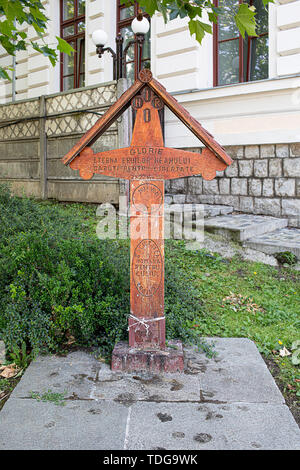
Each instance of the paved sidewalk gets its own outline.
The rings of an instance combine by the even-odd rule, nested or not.
[[[23,377],[0,413],[0,449],[33,449],[140,450],[194,450],[211,449],[215,450],[260,449],[300,449],[300,431],[271,375],[253,342],[246,339],[214,339],[218,357],[211,359],[191,348],[185,349],[185,369],[183,374],[153,375],[112,373],[109,367],[84,352],[74,352],[63,358],[54,356],[40,357],[30,365]],[[31,391],[43,393],[50,389],[56,392],[65,392],[65,407],[49,402],[40,402],[31,398]]]

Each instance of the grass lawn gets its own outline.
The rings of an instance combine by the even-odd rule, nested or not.
[[[167,334],[169,338],[182,332],[181,339],[200,337],[247,337],[255,342],[285,396],[286,400],[299,423],[300,381],[299,366],[292,365],[292,355],[281,357],[279,353],[284,347],[290,352],[293,341],[300,340],[300,272],[287,267],[276,268],[261,264],[243,261],[237,256],[231,259],[223,259],[220,255],[207,252],[206,250],[190,251],[185,248],[185,242],[168,240],[166,244],[166,301]],[[104,243],[96,238],[96,206],[90,205],[27,201],[23,208],[21,199],[14,198],[14,220],[1,230],[6,231],[1,245],[4,255],[2,265],[0,251],[0,268],[2,276],[8,276],[7,282],[2,285],[2,290],[10,295],[12,311],[16,319],[24,298],[32,300],[35,295],[35,282],[39,282],[39,292],[44,283],[51,292],[50,298],[45,295],[45,305],[49,303],[49,298],[53,300],[52,313],[47,313],[50,327],[55,326],[60,336],[83,345],[85,337],[92,337],[80,333],[77,339],[77,332],[91,327],[84,324],[88,309],[77,291],[76,281],[80,270],[84,270],[87,261],[78,258],[76,251],[82,237],[100,246]],[[56,271],[47,265],[47,269],[42,267],[43,260],[39,260],[35,269],[38,281],[31,280],[29,295],[27,265],[31,266],[38,255],[33,252],[31,260],[26,258],[31,249],[29,242],[23,241],[30,231],[44,243],[48,235],[50,241],[47,246],[46,258],[56,256],[58,244],[70,236],[72,243],[72,257],[57,261],[61,273],[61,283],[52,281]],[[124,273],[125,278],[120,285],[120,291],[126,291],[126,296],[122,300],[126,305],[129,300],[129,240],[109,242],[120,265],[113,268]],[[100,323],[104,333],[117,326],[111,326],[110,311],[116,313],[122,304],[120,300],[115,305],[111,291],[96,303],[101,306],[98,321],[107,315],[107,324]],[[20,259],[13,272],[3,268],[7,249],[13,250],[12,246],[20,246],[17,252],[11,255]],[[13,386],[13,379],[0,379],[0,406]],[[25,220],[21,228],[17,226],[19,218],[24,217],[28,207],[32,211],[37,211],[28,225]],[[39,297],[32,305],[39,309],[38,318],[44,318],[44,308]],[[5,327],[8,316],[0,313],[0,336]],[[126,335],[126,315],[123,316],[123,330],[110,340],[114,341],[122,334]],[[112,284],[112,271],[105,271],[108,285]],[[85,252],[86,260],[96,256],[95,251]],[[15,300],[20,288],[25,285],[20,292],[19,307]],[[171,295],[177,284],[181,286],[176,295]],[[81,314],[82,324],[74,323]],[[126,254],[118,259],[118,251]],[[68,291],[61,291],[66,285],[70,286]],[[58,305],[55,304],[56,297],[60,299]],[[175,328],[179,321],[181,330]],[[90,297],[98,290],[91,290]],[[74,290],[77,297],[74,301]],[[93,344],[89,338],[89,346]],[[6,218],[11,216],[8,211]],[[24,256],[19,253],[24,250]]]

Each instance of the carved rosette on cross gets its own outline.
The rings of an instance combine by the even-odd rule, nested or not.
[[[172,348],[166,348],[165,339],[164,295],[164,180],[201,174],[205,180],[212,180],[216,175],[216,171],[222,171],[233,162],[225,151],[203,127],[153,78],[150,70],[145,69],[140,72],[138,79],[80,140],[63,159],[63,163],[80,172],[81,178],[88,180],[97,174],[130,180],[131,273],[129,331],[129,343],[116,344],[112,358],[112,369],[132,371],[145,370],[173,372],[183,369],[183,355],[181,342],[176,341]],[[196,153],[165,147],[158,112],[163,106],[167,106],[199,139],[205,146],[201,153]],[[137,113],[130,147],[97,153],[92,152],[91,146],[130,105]],[[137,222],[146,229],[137,236],[132,235]],[[151,236],[154,229],[156,236]]]

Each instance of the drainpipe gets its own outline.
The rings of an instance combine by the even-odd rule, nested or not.
[[[12,69],[13,67],[12,76],[12,101],[14,102],[16,98],[16,55],[13,55],[12,62]],[[14,26],[16,29],[16,20],[14,20]]]
[[[12,65],[13,70],[12,73],[12,101],[14,102],[16,99],[16,56],[13,56]]]

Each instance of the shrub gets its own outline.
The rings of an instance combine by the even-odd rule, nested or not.
[[[128,337],[127,326],[130,304],[129,241],[100,240],[91,235],[76,207],[65,209],[59,204],[39,203],[29,199],[12,197],[8,188],[0,186],[0,209],[1,213],[0,242],[0,334],[10,351],[24,344],[36,354],[43,352],[58,350],[71,334],[79,345],[99,347],[106,356],[110,354],[116,342]],[[198,333],[190,327],[202,313],[198,290],[192,288],[185,270],[175,266],[169,253],[172,243],[166,245],[165,305],[167,338],[179,338],[186,342],[199,340]]]
[[[291,252],[287,251],[283,252],[279,252],[274,254],[274,256],[280,264],[285,264],[293,266],[294,265],[297,263],[297,256]]]

